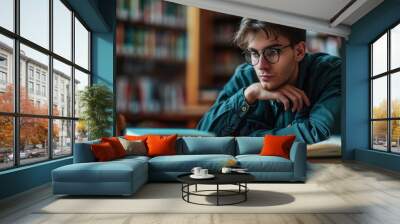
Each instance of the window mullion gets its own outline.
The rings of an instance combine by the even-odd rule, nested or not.
[[[18,116],[20,112],[20,55],[20,42],[18,38],[14,38],[14,61],[13,65],[14,75],[14,111],[16,116],[14,116],[14,166],[19,166],[20,162],[20,155],[19,151],[20,145],[20,117]],[[20,32],[20,21],[19,16],[20,0],[14,0],[14,30],[18,36]]]
[[[390,73],[387,76],[387,85],[388,93],[387,91],[388,103],[388,118],[390,118],[392,117],[391,108],[391,77],[392,77]],[[387,71],[391,70],[390,69],[390,28],[389,31],[387,33]],[[388,152],[391,152],[391,141],[392,143],[391,136],[391,125],[392,121],[390,120],[388,120],[387,128],[388,136]]]
[[[71,97],[72,99],[71,112],[71,117],[75,118],[75,23],[74,19],[75,17],[75,13],[76,12],[72,11],[71,19],[72,27],[72,33],[71,31],[72,39],[71,37],[72,45],[71,51],[72,59],[71,57],[73,66],[71,67],[72,71],[71,76],[71,89],[72,93]],[[72,126],[71,139],[71,145],[72,155],[74,154],[75,136],[75,130],[76,122],[77,121],[73,120],[71,126]]]
[[[52,119],[53,113],[53,96],[52,92],[53,86],[53,59],[52,55],[49,55],[49,64],[48,79],[48,83],[49,83],[48,87],[49,95],[48,93],[49,103],[49,107],[48,114],[49,112],[48,127],[48,145],[49,159],[52,159],[53,157],[53,117]],[[49,48],[50,52],[53,52],[53,0],[49,0]]]
[[[373,53],[373,48],[371,44],[369,47],[370,48],[369,53],[370,51],[369,60],[370,64],[369,69],[370,69],[369,74],[370,78],[369,76],[370,83],[369,81],[370,86],[369,91],[369,110],[370,124],[369,122],[370,127],[369,129],[370,133],[369,138],[370,136],[370,149],[373,149],[373,140],[374,142],[373,135],[373,95],[373,81],[372,77],[373,67],[372,59]]]

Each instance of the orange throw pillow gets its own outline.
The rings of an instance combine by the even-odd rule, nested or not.
[[[141,136],[136,136],[126,135],[123,137],[127,140],[131,141],[135,141],[140,140],[145,142],[148,136],[145,135]]]
[[[103,161],[107,161],[112,160],[117,158],[117,155],[116,157],[115,152],[110,143],[106,142],[104,142],[97,144],[93,144],[91,145],[91,149],[96,159],[96,160],[101,162]]]
[[[115,154],[117,157],[118,158],[125,157],[126,155],[126,151],[123,146],[120,142],[118,138],[116,137],[103,137],[101,140],[101,142],[106,142],[110,143],[110,144],[114,150]]]
[[[177,135],[163,136],[155,135],[151,135],[147,137],[148,156],[155,157],[153,156],[170,155],[175,155],[176,153],[176,145]]]
[[[278,156],[283,157],[289,159],[290,157],[290,149],[292,145],[296,138],[296,136],[294,135],[286,136],[282,136],[266,135],[265,137],[264,135],[264,140],[263,147],[260,153],[260,155],[265,156]]]

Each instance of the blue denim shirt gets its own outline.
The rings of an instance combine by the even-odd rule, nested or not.
[[[218,136],[263,136],[267,134],[280,135],[288,135],[292,134],[296,135],[296,140],[308,143],[315,143],[326,139],[333,133],[337,133],[340,128],[341,94],[341,68],[342,62],[340,58],[322,53],[306,54],[303,60],[299,63],[299,74],[296,87],[303,90],[310,100],[311,104],[309,107],[304,107],[300,112],[285,111],[283,105],[273,100],[259,100],[250,106],[246,101],[244,95],[244,90],[250,85],[259,81],[252,66],[247,64],[243,64],[237,67],[233,76],[221,91],[215,103],[203,117],[198,124],[198,129],[206,131],[213,132]]]

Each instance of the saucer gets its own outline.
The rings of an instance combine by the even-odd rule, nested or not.
[[[215,177],[215,176],[211,174],[203,175],[196,175],[192,174],[191,176],[190,174],[190,178],[197,179],[210,179]]]

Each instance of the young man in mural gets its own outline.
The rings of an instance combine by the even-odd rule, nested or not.
[[[305,40],[306,34],[305,30],[278,25],[252,19],[244,18],[235,36],[234,41],[243,51],[247,63],[237,67],[233,76],[220,93],[215,103],[203,117],[198,125],[199,129],[213,132],[218,136],[263,136],[267,134],[278,135],[296,135],[296,139],[308,143],[314,143],[327,139],[332,133],[337,132],[340,123],[341,73],[341,59],[327,54],[320,53],[314,54],[306,53]]]

